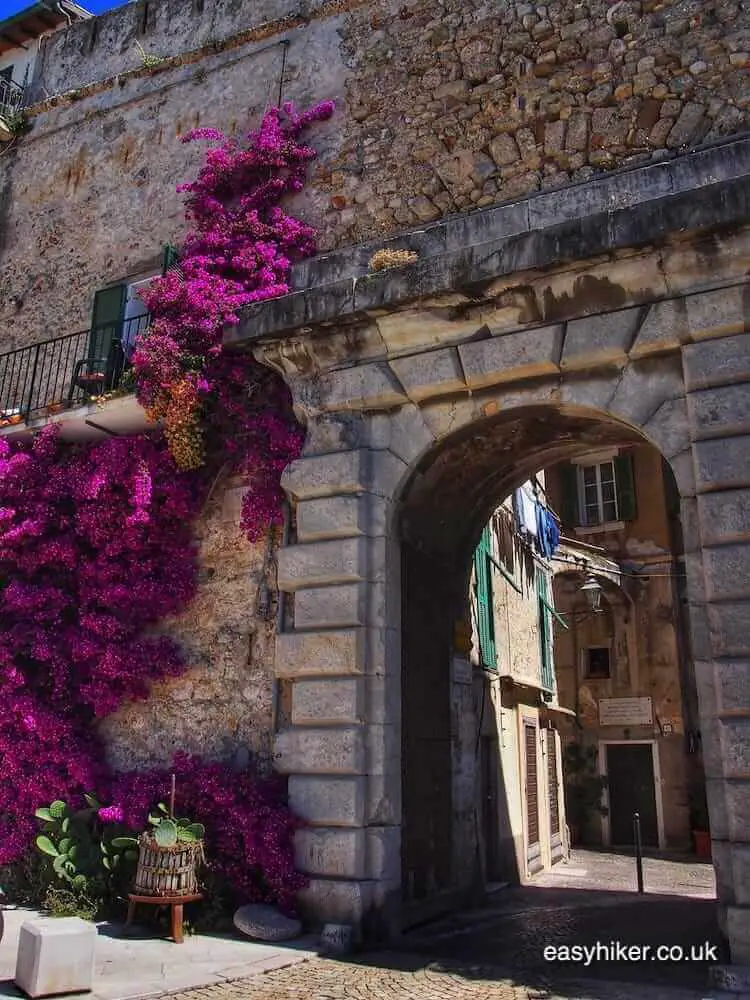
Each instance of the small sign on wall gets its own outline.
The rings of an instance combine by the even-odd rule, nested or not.
[[[652,698],[648,697],[632,697],[624,698],[600,699],[599,704],[599,724],[603,726],[649,726],[653,724]]]

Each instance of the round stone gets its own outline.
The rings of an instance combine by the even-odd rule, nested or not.
[[[287,940],[297,937],[301,932],[301,924],[299,920],[285,916],[272,906],[263,904],[248,904],[240,907],[235,913],[233,920],[235,926],[240,932],[258,940],[269,941],[278,941]]]

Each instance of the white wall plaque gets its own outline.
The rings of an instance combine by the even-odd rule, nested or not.
[[[653,725],[652,701],[651,697],[633,697],[625,698],[600,699],[599,704],[599,725],[606,726]]]

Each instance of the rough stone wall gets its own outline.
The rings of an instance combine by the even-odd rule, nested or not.
[[[204,52],[198,63],[177,59],[158,67],[137,67],[134,75],[121,75],[30,111],[32,128],[0,161],[0,184],[4,185],[0,222],[0,324],[3,351],[87,328],[95,292],[105,285],[158,273],[163,243],[181,244],[186,230],[183,201],[175,186],[196,176],[202,164],[206,143],[182,144],[179,137],[194,126],[212,126],[237,135],[258,124],[265,107],[276,102],[286,57],[284,97],[303,107],[336,94],[341,86],[341,64],[336,54],[338,18],[312,22],[304,31],[292,32],[288,56],[278,38],[244,42],[226,50]],[[113,70],[108,53],[121,41],[107,26],[135,14],[135,4],[96,20],[102,34],[91,52],[68,54],[73,42],[86,37],[87,24],[52,38],[44,65],[51,71],[52,51],[76,78],[76,55],[100,81]],[[342,119],[315,127],[315,144],[323,156],[342,128]],[[314,201],[304,195],[299,200],[299,213],[316,224],[321,220]],[[121,39],[128,52],[133,48],[128,37]]]
[[[331,248],[542,189],[563,185],[662,151],[675,151],[746,128],[748,120],[748,14],[737,0],[719,0],[709,7],[697,0],[560,1],[546,5],[449,0],[436,7],[427,0],[330,0],[300,9],[283,0],[254,4],[209,0],[197,7],[174,0],[130,4],[46,40],[33,92],[43,103],[30,111],[34,129],[0,159],[1,214],[0,317],[6,349],[86,327],[95,289],[155,265],[162,242],[180,242],[185,227],[175,184],[194,175],[201,159],[197,148],[179,144],[178,134],[199,123],[244,132],[279,95],[305,105],[331,96],[340,102],[337,115],[311,138],[321,155],[309,188],[295,208],[320,230],[322,248]]]
[[[188,670],[180,677],[154,685],[147,701],[128,704],[104,721],[102,728],[112,764],[119,770],[167,764],[176,750],[185,750],[210,759],[225,759],[234,755],[238,764],[246,764],[249,753],[262,766],[269,763],[274,706],[274,668],[275,608],[271,606],[269,618],[257,614],[258,588],[266,579],[273,595],[273,569],[275,553],[264,541],[251,545],[239,530],[240,503],[243,487],[231,479],[218,489],[207,505],[196,527],[199,564],[199,589],[196,597],[183,614],[165,625],[165,630],[182,645]]]
[[[416,0],[403,4],[399,1],[361,7],[347,18],[344,45],[351,69],[346,90],[351,116],[359,126],[349,128],[340,166],[329,178],[349,236],[358,238],[591,177],[597,171],[631,163],[660,150],[677,150],[748,126],[748,16],[741,3],[727,0],[708,5],[699,0],[627,0],[613,4],[607,0],[564,0],[543,4]]]

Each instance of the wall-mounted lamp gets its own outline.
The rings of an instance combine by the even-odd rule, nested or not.
[[[602,589],[596,578],[592,576],[588,576],[581,588],[581,591],[585,597],[591,611],[595,612],[600,610],[601,603]]]

